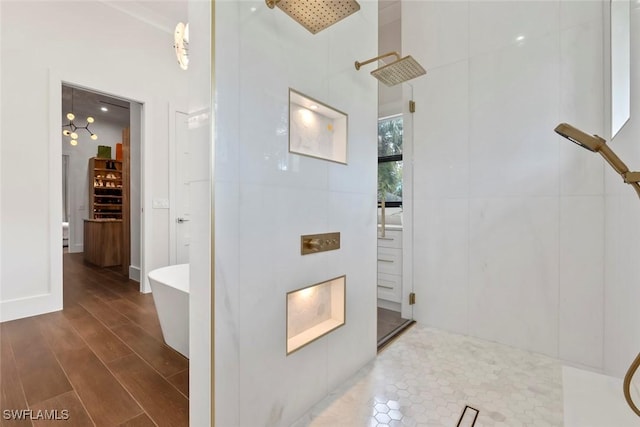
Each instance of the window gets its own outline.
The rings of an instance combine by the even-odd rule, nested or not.
[[[379,119],[378,124],[378,199],[387,201],[386,207],[398,207],[402,206],[402,179],[403,163],[402,158],[403,144],[403,119],[401,115]]]

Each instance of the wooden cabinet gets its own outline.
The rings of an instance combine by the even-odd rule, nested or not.
[[[123,219],[124,202],[124,174],[122,161],[94,157],[89,159],[89,219]]]
[[[84,219],[84,259],[89,262],[101,267],[107,267],[121,265],[122,261],[122,247],[123,225],[122,220],[108,219]]]
[[[399,309],[399,305],[402,299],[402,230],[391,230],[387,229],[384,237],[378,237],[378,246],[377,250],[378,254],[377,260],[378,280],[378,306],[390,309]],[[387,302],[395,303],[398,306],[389,306]]]

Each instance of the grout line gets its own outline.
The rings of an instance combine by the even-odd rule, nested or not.
[[[84,338],[74,326],[70,322],[69,325],[74,331],[78,336],[85,344],[89,350],[97,359],[101,363],[111,376],[122,388],[132,399],[139,407],[142,411],[141,413],[137,414],[134,418],[144,413],[153,421],[153,419],[147,412],[142,404],[133,395],[129,390],[120,380],[109,367],[106,363],[112,363],[103,361]],[[87,311],[91,317],[92,317],[102,324],[99,319],[95,318],[91,313]],[[116,360],[120,359],[127,356],[122,356],[113,360]],[[89,412],[85,407],[86,412],[90,416]],[[63,371],[67,376],[66,372],[63,367]],[[75,394],[78,394],[78,398],[82,401],[78,393]],[[126,343],[123,342],[124,345],[128,347]],[[115,333],[116,338],[120,339]],[[113,334],[109,328],[107,329]],[[69,379],[70,384],[73,385]],[[107,326],[103,324],[105,327]]]
[[[119,337],[113,330],[83,307],[82,307],[87,313],[103,326],[117,339],[125,346],[131,350],[132,354],[124,355],[108,361],[103,361],[100,357],[79,333],[73,325],[70,325],[87,345],[87,346],[91,351],[116,379],[121,386],[125,387],[107,365],[123,358],[133,355],[137,356],[142,361],[146,364],[164,380],[179,392],[182,394],[175,386],[168,381],[166,377],[153,366],[140,354],[133,348]],[[127,324],[115,326],[118,327],[124,326]],[[185,370],[183,370],[171,375],[174,375]],[[189,367],[185,369],[191,369]],[[172,351],[176,350],[171,349]],[[141,405],[142,408],[145,408]]]
[[[17,367],[15,356],[13,349],[13,346],[10,334],[7,339],[11,359],[10,363],[13,363],[18,379],[20,383],[20,389],[22,393],[23,398],[27,408],[31,408],[26,397],[26,393],[24,390],[24,386],[22,381],[22,377]],[[34,426],[30,419],[31,426]],[[0,329],[0,334],[3,333]],[[5,327],[1,329],[6,329]],[[4,333],[6,334],[6,330]]]
[[[119,301],[130,302],[136,305],[136,308],[142,311],[148,309],[139,305],[130,299],[122,296],[113,292],[107,287],[96,281],[96,282],[92,284],[105,290],[113,293],[118,298],[114,300],[107,300],[98,295],[91,294],[109,307],[108,308],[116,312],[120,315],[125,318],[131,323],[137,326],[141,329],[156,341],[163,345],[167,346],[164,341],[160,341],[157,337],[153,335],[151,331],[145,328],[141,323],[134,320],[121,311],[115,307],[113,307],[111,303],[115,301]],[[80,303],[77,304],[81,306],[93,317],[97,319],[93,314]],[[111,328],[102,322],[109,331]],[[157,318],[157,311],[154,304],[154,310],[156,313]],[[93,272],[93,269],[90,270]]]
[[[124,341],[109,327],[85,308],[77,302],[75,304],[83,309],[88,315],[94,319],[112,334],[117,339],[124,345],[131,350],[132,354],[122,356],[118,358],[108,361],[110,362],[103,361],[79,332],[70,322],[69,325],[86,345],[89,350],[95,355],[98,360],[107,370],[116,381],[139,406],[152,422],[157,425],[151,415],[146,411],[144,406],[136,399],[125,385],[120,380],[109,367],[108,364],[128,356],[134,355],[147,365],[172,387],[177,390],[183,397],[185,395],[174,385],[167,380],[167,378],[158,371],[143,357]],[[190,402],[188,396],[185,396],[189,406]],[[64,276],[63,278],[63,287],[64,285]],[[119,327],[125,325],[117,325]],[[137,414],[136,417],[140,415],[141,414]],[[187,369],[190,369],[190,365]]]
[[[563,284],[561,271],[562,255],[562,245],[563,241],[562,236],[563,200],[563,179],[561,171],[562,165],[562,144],[556,144],[557,156],[558,203],[557,222],[558,226],[557,237],[557,251],[556,255],[557,265],[557,294],[556,317],[556,348],[555,357],[560,359],[561,353],[561,336],[562,330],[561,326],[562,294]],[[560,9],[561,5],[558,3],[558,56],[562,59],[562,13]],[[562,75],[563,65],[561,60],[558,65],[557,74],[558,82],[558,87],[562,89]],[[557,95],[558,106],[557,111],[558,116],[560,116],[563,104],[562,90],[560,89]],[[557,122],[561,122],[560,117],[557,117]],[[556,141],[559,138],[555,136]]]
[[[145,415],[146,415],[148,419],[152,422],[154,426],[158,427],[158,425],[153,418],[150,417],[148,413],[145,412],[147,411],[143,411],[143,413],[136,415],[131,418],[124,421],[118,426],[120,426],[133,420],[139,417],[144,414]]]
[[[91,422],[92,422],[95,427],[96,425],[95,421],[88,410],[84,402],[75,387],[68,374],[64,368],[55,352],[46,338],[44,333],[39,324],[38,324],[40,317],[36,317],[34,320],[36,324],[36,327],[39,333],[42,337],[42,339],[56,361],[56,362],[63,373],[77,398]],[[54,397],[58,397],[69,392],[66,392]],[[84,340],[85,340],[81,337],[80,338]]]
[[[470,324],[470,316],[471,272],[470,264],[471,262],[471,197],[471,154],[471,93],[471,40],[470,32],[471,24],[471,9],[470,2],[467,0],[467,27],[470,31],[467,35],[467,51],[468,55],[467,62],[467,121],[466,125],[467,129],[467,159],[466,163],[467,171],[467,195],[466,199],[467,211],[467,237],[466,270],[466,283],[465,296],[466,298],[465,329],[466,334],[471,335]]]
[[[185,372],[186,371],[188,375],[189,373],[189,368],[187,368],[183,370],[171,375],[172,376],[166,377],[167,381],[171,384],[182,394],[188,399],[190,398],[188,397],[190,396],[186,395],[173,384],[169,381],[169,377],[170,378],[177,376],[177,375]]]
[[[132,351],[132,353],[139,357],[144,362],[148,365],[162,378],[166,380],[166,377],[156,369],[140,354],[128,344],[121,339],[114,331],[114,330],[79,303],[75,303],[79,306],[90,316],[103,326],[116,338],[124,345]],[[112,308],[115,311],[132,322],[134,326],[138,327],[150,337],[171,351],[174,352],[182,358],[186,358],[170,347],[163,342],[159,342],[156,338],[119,311]],[[125,355],[107,362],[102,360],[89,344],[79,333],[75,327],[69,324],[86,343],[88,347],[96,356],[104,364],[113,362],[127,356]],[[123,324],[113,327],[117,328],[127,325]],[[170,375],[172,376],[185,370],[182,370]],[[173,384],[170,385],[177,389]],[[190,369],[189,365],[186,369]],[[102,302],[107,302],[101,299]]]

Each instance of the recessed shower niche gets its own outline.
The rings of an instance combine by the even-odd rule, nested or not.
[[[287,315],[287,356],[295,351],[345,324],[345,304],[346,276],[344,275],[329,280],[287,293],[286,299]]]
[[[321,102],[289,88],[289,152],[344,164],[347,164],[347,141],[348,115]]]

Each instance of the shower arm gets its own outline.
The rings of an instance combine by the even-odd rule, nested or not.
[[[355,66],[356,70],[359,70],[361,66],[366,65],[373,62],[389,56],[396,56],[396,60],[400,60],[401,58],[399,53],[395,52],[391,52],[384,54],[365,61],[363,62],[355,61]]]

